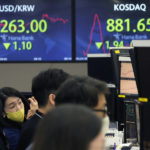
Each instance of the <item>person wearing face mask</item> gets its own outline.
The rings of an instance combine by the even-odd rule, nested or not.
[[[76,104],[81,104],[87,106],[93,110],[97,115],[98,117],[102,118],[103,125],[102,128],[102,132],[104,136],[109,128],[109,118],[107,112],[107,107],[106,94],[109,94],[109,91],[105,82],[89,77],[74,77],[72,78],[71,78],[62,84],[61,86],[58,90],[56,94],[55,104],[56,106],[67,103]]]
[[[28,102],[23,96],[20,92],[12,88],[8,87],[3,87],[5,88],[0,89],[0,125],[7,140],[9,145],[9,150],[15,150],[20,136],[20,132],[23,124],[25,120],[32,116],[33,110],[34,109],[36,110],[38,107],[38,105],[36,101],[32,98],[28,99],[30,100],[30,106]],[[35,107],[35,108],[32,107],[36,106]],[[30,108],[31,107],[33,108]]]

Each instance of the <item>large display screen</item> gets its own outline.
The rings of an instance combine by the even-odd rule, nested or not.
[[[59,61],[68,61],[72,60],[72,40],[71,17],[71,0],[1,0],[0,3],[0,61]]]
[[[119,47],[128,46],[132,45],[131,40],[143,40],[150,39],[150,1],[148,0],[120,0],[76,0],[76,60],[87,60],[87,53],[109,53],[109,47]]]

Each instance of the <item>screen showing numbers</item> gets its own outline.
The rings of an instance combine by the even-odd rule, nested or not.
[[[132,46],[132,40],[145,40],[150,39],[150,1],[144,0],[139,1],[135,0],[91,0],[76,0],[76,49],[77,47],[76,54],[76,60],[87,60],[87,54],[92,53],[109,53],[109,47],[117,47]]]
[[[33,62],[40,61],[38,62],[65,61],[87,61],[87,54],[110,53],[110,47],[117,47],[132,46],[132,40],[145,40],[150,39],[150,1],[148,0],[108,0],[1,0],[0,3],[0,62]]]
[[[72,43],[71,11],[71,0],[33,0],[35,1],[29,0],[1,0],[0,3],[0,57],[0,61],[26,61],[24,62],[31,61],[72,61]]]

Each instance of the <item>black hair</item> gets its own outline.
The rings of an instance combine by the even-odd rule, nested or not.
[[[17,97],[21,98],[22,101],[24,105],[25,113],[26,115],[27,113],[30,108],[28,102],[21,93],[22,92],[20,92],[17,90],[13,88],[9,87],[2,87],[4,88],[0,89],[0,124],[5,127],[12,127],[12,125],[17,126],[15,125],[20,124],[15,122],[14,122],[6,118],[3,118],[3,114],[6,100],[10,97]]]
[[[32,83],[32,93],[35,98],[38,101],[39,107],[47,106],[46,105],[48,101],[49,94],[53,93],[54,95],[55,93],[55,92],[58,88],[69,76],[69,74],[68,74],[62,70],[60,69],[48,69],[48,70],[40,72],[37,76],[33,78]]]
[[[89,109],[85,107],[77,105],[61,105],[50,111],[39,124],[37,130],[35,137],[34,143],[33,150],[48,150],[46,149],[55,150],[87,150],[91,141],[97,137],[100,134],[102,125],[101,119],[100,119]]]
[[[85,105],[91,108],[97,107],[99,94],[104,94],[105,96],[108,92],[108,89],[106,83],[102,81],[97,80],[89,77],[74,77],[69,79],[61,85],[56,94],[55,104],[58,105],[66,103],[80,104]]]

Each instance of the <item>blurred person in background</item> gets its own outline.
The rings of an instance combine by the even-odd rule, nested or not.
[[[55,150],[102,150],[103,148],[103,140],[101,131],[102,125],[101,119],[96,116],[91,110],[86,107],[77,105],[63,105],[57,107],[49,112],[41,121],[38,126],[34,141],[33,150],[48,150],[46,149]]]

